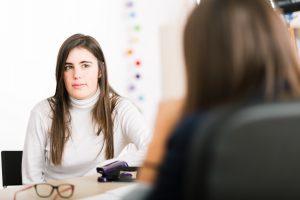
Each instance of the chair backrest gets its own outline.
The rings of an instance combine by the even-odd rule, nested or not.
[[[241,109],[232,109],[214,112],[209,115],[206,121],[199,126],[191,147],[186,172],[185,191],[186,199],[203,199],[218,200],[225,199],[254,200],[283,199],[287,200],[296,199],[300,199],[300,103],[294,102],[287,103],[274,103],[249,106]]]
[[[273,0],[278,7],[282,9],[281,10],[285,13],[291,13],[297,11],[299,11],[300,9],[300,3],[299,1],[283,0]]]
[[[2,172],[2,179],[3,187],[9,186],[12,185],[22,185],[22,175],[21,171],[22,155],[22,151],[1,151]]]

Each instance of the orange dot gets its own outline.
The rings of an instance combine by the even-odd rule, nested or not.
[[[130,48],[128,51],[127,49],[127,54],[130,55],[134,54],[133,53],[133,52]]]

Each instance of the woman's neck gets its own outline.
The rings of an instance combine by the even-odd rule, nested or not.
[[[79,100],[74,98],[70,96],[70,100],[72,107],[79,108],[86,108],[93,107],[98,100],[100,93],[100,89],[98,88],[95,94],[92,96],[86,99]]]

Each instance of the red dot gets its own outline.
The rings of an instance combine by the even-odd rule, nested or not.
[[[140,67],[141,63],[140,61],[136,61],[135,63],[138,67],[139,65]]]

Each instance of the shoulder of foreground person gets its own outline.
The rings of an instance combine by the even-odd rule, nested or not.
[[[201,121],[206,115],[202,113],[194,113],[185,116],[178,124],[170,136],[168,141],[165,155],[162,163],[158,173],[157,179],[153,186],[153,190],[152,190],[146,200],[155,199],[181,199],[182,195],[183,182],[185,166],[188,155],[189,147],[193,137],[195,128],[201,123]]]
[[[184,145],[185,146],[189,144],[190,140],[194,134],[194,131],[196,127],[200,124],[202,120],[205,116],[203,113],[192,113],[183,117],[182,119],[175,128],[169,139],[166,146],[173,145],[173,142]]]

